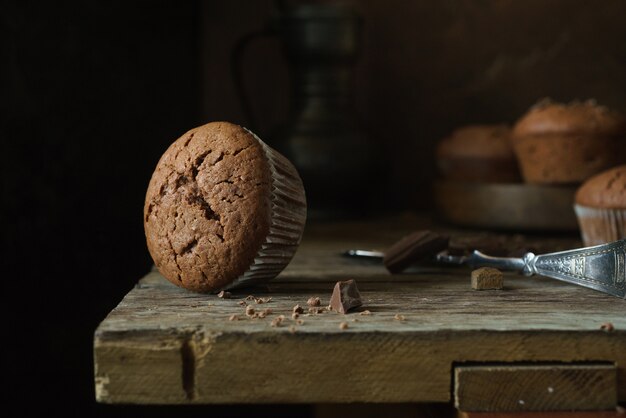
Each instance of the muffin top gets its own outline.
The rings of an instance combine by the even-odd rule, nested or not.
[[[619,113],[599,105],[593,100],[582,102],[575,101],[568,104],[554,103],[548,99],[544,99],[536,104],[524,115],[518,121],[513,129],[513,136],[537,135],[555,133],[587,134],[605,136],[615,136],[626,135],[626,119]]]
[[[510,141],[510,130],[508,126],[504,125],[470,125],[457,129],[449,136],[440,141],[437,148],[437,156],[440,158],[450,157],[473,158],[490,158],[514,159],[514,153]]]
[[[261,145],[255,136],[240,126],[225,122],[214,122],[191,130],[175,141],[162,156],[153,174],[147,191],[144,209],[144,227],[149,251],[159,271],[174,284],[195,291],[206,292],[224,287],[242,274],[250,266],[269,231],[271,211],[271,170]]]
[[[587,180],[577,191],[575,197],[576,203],[586,207],[613,209],[626,209],[626,165],[621,165],[598,174]]]

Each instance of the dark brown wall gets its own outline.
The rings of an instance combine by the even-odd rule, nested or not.
[[[573,0],[528,0],[436,1],[364,0],[351,2],[360,10],[364,19],[363,48],[356,72],[359,112],[380,153],[388,156],[391,169],[387,199],[397,207],[429,207],[430,201],[422,195],[435,175],[433,152],[436,141],[457,126],[470,123],[513,122],[535,101],[546,96],[565,101],[591,98],[626,112],[626,2],[619,0],[596,2]],[[249,1],[237,0],[226,2],[205,2],[203,12],[204,30],[202,56],[204,68],[203,115],[206,120],[223,119],[246,123],[234,90],[229,64],[229,54],[236,40],[248,32],[261,28],[270,17],[273,3],[268,0]],[[260,134],[266,134],[287,116],[289,90],[286,65],[277,40],[268,39],[258,42],[249,49],[244,60],[246,86],[252,97],[253,108],[260,122]]]

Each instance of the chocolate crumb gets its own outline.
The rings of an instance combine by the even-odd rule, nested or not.
[[[299,316],[299,313],[295,312],[293,312],[292,315],[292,319],[296,320]]]
[[[267,298],[256,298],[254,299],[257,304],[269,303],[272,299],[273,298],[269,297]]]
[[[249,295],[244,299],[247,300],[252,301],[256,299],[253,295]]]
[[[348,329],[349,326],[347,322],[344,321],[339,324],[339,329],[343,330]]]
[[[222,290],[216,295],[220,298],[226,299],[230,299],[231,297],[231,293]]]
[[[307,300],[307,305],[312,307],[319,306],[321,305],[321,301],[319,297],[312,297]]]
[[[237,303],[242,306],[247,306],[247,303],[243,300],[242,300]]]
[[[263,312],[265,315],[269,315],[273,313],[273,310],[271,308],[267,308],[263,310]]]
[[[405,319],[404,315],[398,314],[397,313],[394,317],[394,320],[402,321],[406,320]]]
[[[261,312],[256,313],[258,314],[254,314],[256,315],[260,318],[265,318],[266,316],[266,315],[265,311],[261,311]]]
[[[302,319],[297,319],[296,322],[298,325],[302,325],[304,324],[304,320]]]
[[[255,312],[254,308],[252,306],[248,305],[246,308],[245,312],[247,316],[252,316]]]
[[[293,312],[294,313],[299,314],[304,313],[304,309],[299,305],[295,305],[292,310]]]
[[[277,327],[281,326],[282,322],[282,319],[279,318],[281,317],[277,317],[273,319],[270,324],[273,327]]]
[[[612,323],[608,322],[601,325],[600,329],[606,332],[610,332],[614,331],[614,327]]]
[[[319,308],[316,308],[312,307],[308,309],[308,314],[310,314],[317,315],[319,311]]]
[[[234,314],[229,317],[229,321],[237,321],[239,320],[239,316],[235,314]]]
[[[355,280],[351,279],[352,280],[340,281],[336,283],[331,297],[330,304],[331,309],[337,312],[346,314],[351,309],[361,306],[362,304],[361,296],[357,287]]]
[[[365,310],[359,313],[361,315],[371,315],[371,312],[369,310]]]

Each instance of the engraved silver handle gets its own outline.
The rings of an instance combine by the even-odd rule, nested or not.
[[[527,253],[521,258],[492,257],[477,251],[468,256],[452,256],[442,252],[436,256],[437,261],[452,264],[468,265],[472,268],[486,266],[506,270],[518,271],[528,276],[536,274],[590,288],[622,298],[626,298],[626,238],[607,244],[540,255]]]
[[[536,256],[531,262],[530,267],[534,273],[597,290],[626,299],[626,238],[612,243],[572,250],[540,255]]]

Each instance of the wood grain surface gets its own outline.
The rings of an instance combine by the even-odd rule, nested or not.
[[[458,418],[623,418],[625,414],[621,412],[613,410],[614,411],[589,411],[553,412],[505,412],[458,412]]]
[[[612,364],[589,364],[543,364],[464,366],[455,368],[455,405],[459,410],[487,412],[524,411],[561,411],[600,410],[615,409],[617,402],[616,366]]]
[[[157,272],[152,272],[141,280],[97,328],[94,341],[96,397],[100,402],[154,404],[221,403],[446,402],[451,399],[452,368],[468,363],[537,361],[568,362],[604,361],[618,365],[619,398],[626,401],[626,302],[611,296],[545,278],[527,278],[507,273],[503,291],[471,291],[469,270],[426,266],[401,275],[389,275],[380,264],[343,258],[339,253],[349,248],[385,248],[413,226],[402,222],[365,225],[325,226],[309,229],[293,263],[267,287],[252,289],[228,299],[186,291],[170,284]],[[307,299],[318,295],[327,306],[335,281],[356,278],[365,305],[358,311],[344,315],[331,312],[300,315],[300,323],[290,317],[294,305],[306,306]],[[273,312],[264,318],[247,318],[243,302],[251,304],[257,311],[270,308]],[[248,294],[271,299],[267,304],[243,301]],[[286,315],[281,327],[273,327],[270,322],[279,315]],[[601,331],[602,324],[612,322],[613,332]],[[347,322],[348,329],[339,329],[340,322]],[[228,320],[235,314],[240,320]]]

